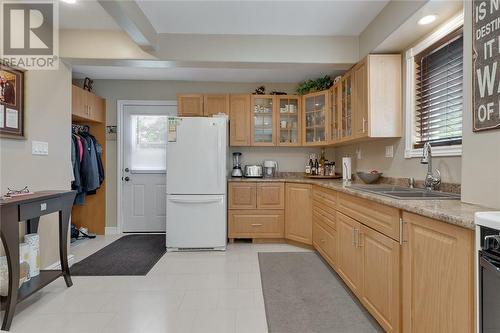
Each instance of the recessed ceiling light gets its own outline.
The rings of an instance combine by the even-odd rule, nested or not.
[[[428,15],[423,17],[418,21],[419,26],[420,25],[426,25],[431,23],[435,21],[437,17],[436,15]]]
[[[76,2],[76,0],[60,0],[63,2],[70,4],[75,4]]]

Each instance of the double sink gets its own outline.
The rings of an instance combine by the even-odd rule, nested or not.
[[[376,185],[351,185],[350,188],[384,196],[396,199],[411,200],[460,200],[460,194],[435,191],[425,189],[417,188],[409,188],[398,186]]]

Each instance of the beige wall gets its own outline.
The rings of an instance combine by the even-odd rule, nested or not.
[[[370,171],[374,169],[384,173],[384,176],[405,178],[412,177],[418,180],[423,180],[427,171],[427,165],[422,165],[419,158],[406,159],[404,156],[405,144],[404,138],[399,139],[386,139],[342,147],[335,149],[336,163],[339,167],[338,172],[341,172],[341,158],[347,156],[351,157],[353,162],[353,172],[358,171]],[[443,182],[454,183],[461,183],[461,157],[435,157],[433,160],[433,167],[438,168],[441,172]],[[385,158],[385,146],[392,145],[394,150],[394,158]],[[361,159],[357,160],[356,151],[359,147],[361,151]]]
[[[476,133],[472,133],[472,31],[472,2],[465,2],[464,47],[464,86],[469,89],[465,89],[464,102],[464,119],[463,124],[464,132],[463,136],[462,177],[462,200],[467,202],[479,204],[498,209],[500,209],[500,130],[487,131]]]
[[[261,84],[232,83],[169,81],[144,81],[122,80],[95,80],[94,87],[95,93],[107,99],[107,125],[117,125],[117,100],[176,100],[177,93],[251,93]],[[117,142],[113,140],[107,140],[106,145],[107,152],[106,157],[106,227],[116,226],[117,220],[116,212],[117,206]],[[241,150],[247,158],[255,161],[270,158],[277,160],[283,166],[287,165],[290,171],[300,170],[305,162],[306,154],[310,150],[296,149],[289,148],[279,152],[275,149],[254,150],[247,148],[242,148]],[[274,89],[293,94],[296,84],[265,84],[266,90],[270,91]],[[78,85],[82,81],[75,81]]]
[[[25,120],[26,140],[0,139],[0,192],[5,193],[8,187],[17,189],[28,186],[31,191],[48,190],[61,190],[70,189],[71,175],[70,153],[71,95],[71,72],[62,62],[58,71],[27,71],[25,77]],[[52,214],[42,218],[39,229],[42,268],[59,261],[58,248],[58,227],[56,214]],[[32,156],[31,151],[31,144],[32,140],[49,142],[49,156]]]

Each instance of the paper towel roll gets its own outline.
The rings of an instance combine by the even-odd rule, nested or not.
[[[24,240],[30,247],[29,259],[28,262],[30,266],[30,276],[33,277],[39,275],[40,271],[40,259],[39,240],[39,236],[36,232],[32,234],[28,234],[24,236]]]
[[[352,162],[350,157],[343,157],[342,160],[343,179],[344,181],[348,181],[351,180],[352,175],[351,164]]]

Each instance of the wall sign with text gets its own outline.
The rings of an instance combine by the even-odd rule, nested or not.
[[[500,129],[500,0],[474,0],[473,3],[473,72],[473,132],[494,129]]]

